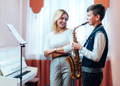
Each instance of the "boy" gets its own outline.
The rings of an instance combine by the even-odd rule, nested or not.
[[[82,64],[82,82],[83,86],[100,86],[101,83],[103,78],[103,74],[102,70],[105,64],[106,59],[108,51],[108,38],[105,30],[102,24],[102,21],[105,15],[105,9],[103,5],[99,4],[96,4],[89,6],[87,10],[88,20],[89,25],[91,25],[95,28],[94,29],[88,38],[84,45],[85,46],[81,46],[81,44],[76,43],[72,43],[72,47],[75,49],[79,49],[80,50],[80,54],[83,55]]]

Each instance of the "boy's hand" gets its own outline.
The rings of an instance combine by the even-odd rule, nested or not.
[[[75,49],[79,50],[80,49],[82,48],[81,44],[73,42],[72,44],[72,48]]]

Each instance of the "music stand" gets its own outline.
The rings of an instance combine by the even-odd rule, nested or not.
[[[22,86],[22,59],[23,53],[22,52],[24,46],[25,48],[26,40],[25,42],[16,30],[15,27],[11,24],[6,24],[9,30],[15,38],[19,43],[20,49],[20,86]]]

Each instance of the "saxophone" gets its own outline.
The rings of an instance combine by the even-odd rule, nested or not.
[[[79,54],[79,50],[75,50],[75,48],[72,53],[72,56],[68,56],[66,59],[66,60],[70,66],[70,72],[71,74],[70,75],[71,79],[80,79],[81,75],[81,63],[82,65]],[[75,31],[77,31],[75,30],[81,26],[85,25],[89,22],[86,22],[74,28],[72,35],[73,33],[73,42],[74,42],[78,43]]]

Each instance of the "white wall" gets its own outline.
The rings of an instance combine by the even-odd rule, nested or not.
[[[108,26],[110,38],[109,36],[110,48],[111,51],[110,52],[112,67],[112,71],[113,85],[116,86],[120,86],[120,66],[119,68],[120,62],[120,10],[119,12],[120,6],[120,0],[111,0],[110,3],[110,8],[108,10],[108,16],[107,14],[108,20]]]
[[[15,39],[8,30],[6,26],[4,25],[6,24],[10,23],[8,24],[13,24],[19,33],[22,33],[22,26],[21,28],[22,24],[22,17],[21,19],[22,15],[22,8],[20,7],[22,7],[21,3],[22,5],[22,0],[0,0],[0,47],[9,46],[16,45],[17,41]]]

